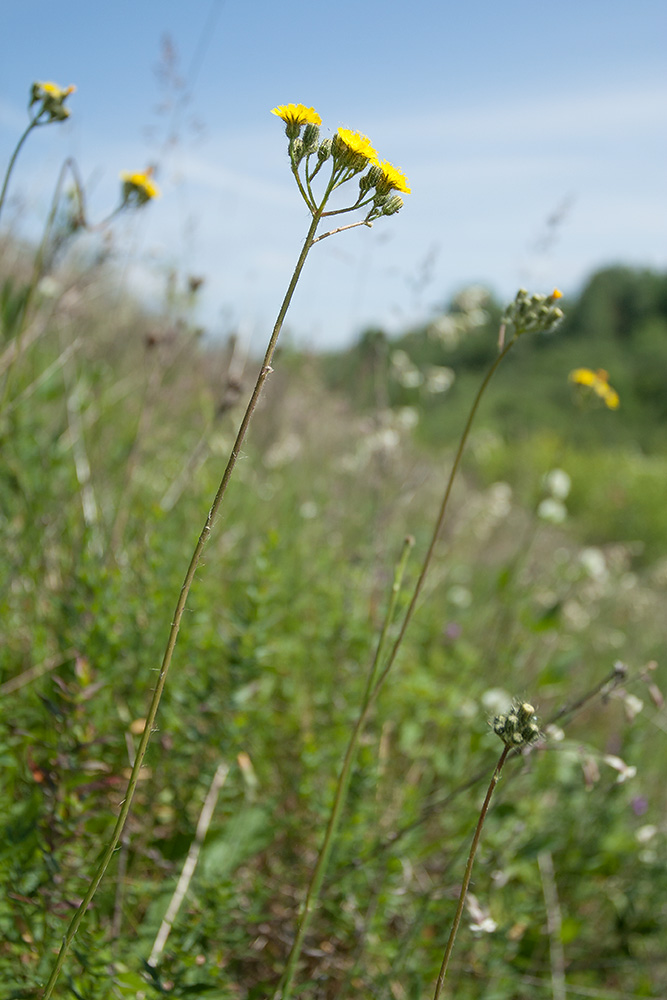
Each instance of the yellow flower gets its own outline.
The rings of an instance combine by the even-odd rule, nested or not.
[[[70,110],[64,106],[65,99],[77,89],[73,84],[63,89],[52,82],[36,82],[32,84],[30,107],[37,102],[41,102],[42,106],[38,113],[38,119],[43,114],[49,114],[49,121],[66,119],[70,114]]]
[[[343,145],[346,151],[350,154],[353,161],[358,159],[360,168],[362,165],[361,160],[369,161],[374,164],[378,164],[378,155],[368,138],[359,132],[354,132],[345,128],[339,128],[337,131],[337,138]]]
[[[70,85],[66,88],[62,88],[51,82],[42,82],[35,85],[38,90],[38,99],[47,96],[59,101],[63,100],[77,89],[74,85]]]
[[[405,193],[411,193],[411,189],[409,186],[407,177],[387,161],[383,161],[378,165],[384,175],[378,186],[386,191],[395,190]]]
[[[617,391],[610,387],[609,386],[604,396],[604,400],[608,408],[613,409],[618,408],[620,400]]]
[[[321,118],[314,108],[308,108],[301,104],[289,104],[276,107],[271,112],[279,117],[289,126],[300,128],[302,125],[307,124],[321,125]]]
[[[617,409],[620,401],[618,393],[608,384],[608,374],[603,368],[596,371],[586,368],[579,368],[572,371],[569,376],[569,380],[573,383],[590,388],[598,397],[602,399],[607,407],[611,409]]]
[[[554,289],[549,297],[553,300],[557,300],[563,297],[563,294],[559,289],[555,288]]]
[[[125,171],[121,172],[120,176],[123,183],[123,203],[127,204],[133,201],[138,205],[142,205],[151,200],[160,196],[160,192],[158,186],[152,181],[153,167],[148,167],[144,173],[132,173]]]

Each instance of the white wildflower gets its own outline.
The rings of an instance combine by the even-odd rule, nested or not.
[[[438,366],[432,365],[427,369],[425,387],[427,391],[433,394],[441,393],[446,391],[451,387],[455,380],[455,373],[452,368],[445,366]]]
[[[602,759],[609,766],[618,772],[617,785],[636,776],[637,768],[626,764],[621,758],[613,755],[604,755]]]
[[[565,500],[569,495],[571,488],[571,478],[563,469],[555,468],[546,474],[543,482],[545,490],[554,498],[558,500]]]
[[[564,504],[559,500],[553,497],[549,497],[542,500],[538,506],[537,511],[538,517],[553,524],[561,524],[567,519],[567,510]]]
[[[591,578],[599,582],[605,581],[608,576],[608,570],[606,560],[604,554],[599,548],[593,547],[589,547],[582,549],[579,555],[579,562]]]

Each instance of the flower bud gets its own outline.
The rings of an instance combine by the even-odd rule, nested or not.
[[[331,156],[332,146],[332,139],[324,139],[320,144],[318,150],[318,156],[319,160],[323,163]]]
[[[315,152],[318,147],[319,139],[319,127],[314,124],[310,123],[306,125],[302,138],[303,146],[306,154],[311,154]]]
[[[290,144],[290,153],[293,161],[297,166],[301,161],[305,153],[303,140],[299,138],[294,138]]]
[[[389,216],[395,214],[403,207],[404,202],[398,195],[394,195],[389,197],[383,207],[382,215]]]
[[[506,716],[501,714],[495,717],[493,724],[494,732],[501,737],[504,732],[507,720]]]
[[[362,176],[359,181],[360,189],[364,192],[376,187],[382,179],[383,175],[382,170],[376,165],[372,165],[369,171]]]
[[[518,707],[517,714],[519,720],[522,724],[530,720],[534,716],[535,712],[533,705],[527,702],[524,702]]]

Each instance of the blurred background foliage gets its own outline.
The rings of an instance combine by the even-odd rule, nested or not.
[[[451,996],[500,1000],[554,996],[559,941],[569,996],[662,997],[667,990],[667,827],[665,821],[664,605],[667,587],[666,430],[667,275],[618,267],[593,274],[554,335],[522,339],[497,374],[479,414],[435,566],[394,674],[379,699],[354,774],[346,820],[302,966],[300,996],[406,998],[428,994],[437,974],[481,797],[500,750],[487,722],[513,694],[535,702],[548,738],[529,754],[508,764],[485,828],[469,903],[447,984]],[[403,538],[408,531],[418,542],[408,575],[413,583],[471,398],[496,349],[501,306],[482,288],[465,289],[436,316],[395,340],[368,329],[351,349],[323,356],[284,346],[193,590],[133,814],[117,858],[83,925],[60,988],[63,997],[270,996],[282,969],[383,615]],[[43,277],[25,325],[21,320],[30,273],[16,244],[2,246],[0,373],[11,373],[0,419],[0,610],[2,615],[0,752],[4,777],[0,793],[0,981],[3,998],[36,997],[120,802],[182,577],[226,458],[254,368],[234,336],[222,344],[196,327],[196,280],[171,275],[162,315],[150,315],[117,288],[104,257]],[[220,762],[231,765],[188,896],[156,970],[145,964],[190,845],[209,783]],[[622,401],[618,412],[591,405],[567,384],[570,370],[605,368]]]

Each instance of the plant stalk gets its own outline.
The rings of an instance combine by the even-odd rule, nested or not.
[[[475,417],[483,396],[488,385],[500,364],[515,342],[516,338],[512,338],[503,348],[493,362],[483,380],[476,395],[460,440],[447,483],[434,529],[426,555],[399,633],[395,641],[385,666],[370,696],[371,703],[373,702],[392,667],[404,639],[405,634],[415,611],[436,547],[444,521],[452,489]]]
[[[28,125],[18,142],[11,157],[6,171],[0,196],[0,214],[2,213],[10,178],[12,172],[20,151],[23,145],[33,128],[37,127],[38,123],[36,119],[31,119]]]
[[[127,790],[113,832],[82,901],[72,919],[65,935],[43,995],[43,1000],[47,1000],[51,997],[65,960],[84,915],[102,880],[122,835],[129,814],[166,681],[188,596],[201,556],[226,492],[250,423],[266,380],[272,370],[271,364],[280,332],[309,251],[312,246],[325,201],[314,215],[273,329],[251,398],[246,409],[219,486],[194,550],[180,591],[158,677],[146,718],[146,722],[129,780]]]
[[[474,861],[482,830],[491,799],[506,759],[510,751],[510,747],[505,745],[495,769],[482,806],[473,838],[461,888],[457,908],[452,927],[443,958],[434,994],[434,1000],[439,1000],[451,955],[463,912],[465,900],[470,883]]]
[[[513,345],[516,338],[512,338],[502,349],[490,367],[478,390],[461,437],[447,483],[431,540],[416,584],[399,632],[383,669],[379,673],[379,663],[389,624],[389,618],[385,622],[371,669],[359,716],[352,731],[339,775],[333,804],[322,845],[301,912],[295,937],[284,974],[274,996],[274,1000],[290,1000],[294,977],[308,927],[316,907],[341,814],[347,797],[352,766],[359,738],[372,707],[393,665],[412,617],[428,571],[443,524],[452,488],[478,407],[490,381],[501,362]],[[392,613],[397,594],[394,593],[390,607]]]

